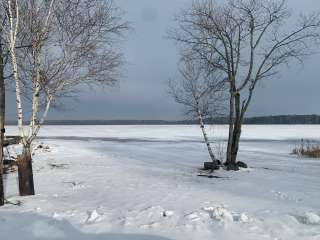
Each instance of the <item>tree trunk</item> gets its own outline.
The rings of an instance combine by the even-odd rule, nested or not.
[[[4,174],[3,167],[3,145],[4,141],[5,125],[5,94],[4,73],[4,69],[3,52],[1,39],[2,35],[2,30],[1,28],[0,35],[0,206],[4,206],[4,191],[3,172]]]
[[[1,160],[0,166],[1,170],[0,168],[0,206],[3,206],[4,204],[4,189],[3,174],[3,163]]]
[[[232,156],[232,144],[233,140],[234,124],[234,103],[235,101],[234,96],[232,92],[230,92],[229,112],[229,128],[228,141],[227,150],[226,159],[226,163],[227,163],[231,162]]]
[[[18,71],[18,67],[16,53],[16,41],[18,32],[19,20],[20,22],[19,15],[19,6],[20,5],[16,4],[14,9],[13,9],[12,8],[12,1],[8,0],[8,12],[9,38],[8,36],[9,43],[9,47],[12,65],[13,76],[15,83],[16,103],[18,122],[19,135],[20,135],[25,146],[25,139],[23,125],[23,113],[22,104],[21,93],[22,95],[21,87],[21,83]],[[15,22],[14,19],[13,10],[16,12],[15,13]]]
[[[3,176],[4,172],[3,159],[3,143],[4,137],[3,139],[4,132],[5,131],[1,130],[0,143],[0,206],[3,206],[5,201],[4,190],[4,185]],[[1,96],[1,92],[0,94]],[[1,129],[3,129],[2,127]]]
[[[235,116],[236,117],[232,118],[231,124],[229,123],[232,127],[231,131],[229,131],[228,148],[228,156],[226,164],[228,170],[237,170],[239,169],[236,163],[237,161],[237,156],[239,147],[239,143],[241,134],[241,130],[242,122],[240,106],[240,93],[235,93],[234,96],[232,103],[233,103],[234,109],[232,112]]]
[[[19,190],[20,196],[24,196],[35,195],[32,165],[32,159],[30,147],[24,147],[23,154],[18,157],[18,170],[19,186]]]
[[[238,150],[239,143],[239,139],[241,134],[241,119],[240,100],[240,93],[236,93],[235,96],[235,116],[233,132],[232,144],[231,151],[231,164],[235,164],[236,162]]]
[[[242,125],[241,121],[237,119],[237,122],[236,120],[235,125],[233,133],[233,139],[231,151],[231,161],[229,161],[233,164],[235,164],[237,159],[238,149],[239,151],[239,145],[241,133],[241,125]]]
[[[32,110],[30,123],[29,130],[29,138],[34,135],[35,129],[37,122],[37,117],[39,108],[40,90],[40,64],[40,53],[38,49],[34,49],[32,54],[33,58],[33,65],[34,67],[32,79],[33,81],[33,89],[32,106]]]
[[[204,139],[209,153],[209,155],[212,161],[215,161],[216,159],[211,147],[210,143],[208,139],[204,124],[202,115],[199,109],[198,110],[198,115],[200,127],[201,128]]]

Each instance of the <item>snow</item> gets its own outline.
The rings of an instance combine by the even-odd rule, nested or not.
[[[88,220],[87,218],[86,223],[94,223],[101,222],[103,218],[103,215],[97,212],[96,208],[95,210],[91,211],[88,211]]]
[[[304,222],[307,224],[320,224],[320,216],[319,216],[316,214],[312,212],[309,212],[305,214],[305,217]]]
[[[201,178],[197,176],[197,170],[208,158],[205,145],[201,142],[201,132],[197,126],[49,126],[44,128],[38,141],[46,147],[35,149],[34,166],[36,196],[28,197],[17,197],[17,182],[15,173],[6,177],[6,194],[10,202],[22,201],[20,206],[8,205],[0,209],[0,239],[92,239],[133,240],[138,239],[167,240],[198,239],[205,240],[245,239],[320,240],[320,160],[296,157],[290,153],[300,139],[318,139],[320,130],[320,125],[310,126],[244,126],[239,159],[249,164],[250,168],[235,173],[222,170],[215,172],[217,179]],[[216,150],[225,145],[227,126],[209,127],[209,132],[217,137],[212,140]],[[9,127],[6,132],[10,135],[17,133],[15,127]]]

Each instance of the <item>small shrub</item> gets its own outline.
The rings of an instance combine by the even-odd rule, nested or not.
[[[300,156],[308,157],[313,158],[320,158],[320,142],[318,142],[307,140],[301,139],[300,145],[296,147],[292,150],[292,154]]]

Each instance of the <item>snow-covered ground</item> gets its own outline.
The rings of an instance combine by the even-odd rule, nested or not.
[[[37,195],[32,197],[17,197],[17,188],[16,175],[6,176],[6,195],[11,202],[22,201],[22,206],[7,205],[0,209],[0,240],[56,239],[129,240],[147,239],[162,240],[186,240],[191,239],[204,240],[245,239],[260,240],[269,239],[298,240],[305,239],[320,240],[320,160],[300,158],[289,154],[299,139],[320,139],[320,126],[281,126],[244,126],[239,159],[249,164],[250,168],[236,173],[222,170],[215,172],[217,179],[202,178],[197,176],[197,170],[208,158],[205,146],[201,141],[201,132],[197,126],[49,126],[44,128],[38,141],[49,147],[35,150],[34,163],[35,181]],[[227,131],[226,126],[209,127],[209,132],[215,135],[213,143],[218,153],[224,147]],[[9,126],[7,134],[14,134],[16,129]]]

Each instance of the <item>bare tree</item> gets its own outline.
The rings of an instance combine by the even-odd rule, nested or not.
[[[220,78],[221,76],[213,74],[207,74],[201,67],[197,61],[190,60],[190,58],[185,58],[181,61],[180,74],[182,79],[174,80],[170,80],[169,85],[170,93],[178,104],[182,104],[185,108],[185,114],[190,117],[198,119],[198,120],[203,136],[210,157],[213,162],[218,160],[216,157],[209,141],[205,126],[204,118],[212,118],[222,113],[223,105],[224,81]]]
[[[242,126],[244,118],[252,99],[257,83],[264,79],[269,79],[275,76],[287,64],[295,60],[301,63],[305,57],[313,53],[315,44],[319,37],[320,18],[318,13],[307,15],[300,15],[294,28],[290,25],[292,13],[287,9],[285,0],[229,0],[220,5],[211,0],[201,0],[193,2],[191,7],[181,12],[177,19],[178,27],[175,32],[171,33],[172,38],[180,44],[183,51],[193,52],[193,57],[199,59],[208,70],[219,71],[224,75],[229,86],[229,132],[226,164],[229,170],[238,170],[236,162]]]
[[[123,20],[121,11],[115,6],[112,0],[103,1],[95,0],[78,0],[74,1],[52,0],[48,1],[42,0],[16,0],[14,5],[10,0],[7,0],[7,17],[9,21],[7,32],[8,43],[11,55],[11,64],[16,87],[15,89],[18,114],[18,127],[23,146],[23,152],[18,161],[19,185],[20,195],[34,195],[34,189],[32,167],[31,146],[45,120],[50,109],[56,99],[76,90],[80,85],[100,84],[108,86],[112,85],[117,81],[122,63],[122,54],[116,43],[128,27],[127,22]],[[22,104],[22,96],[31,101],[31,117],[29,123],[29,130],[26,134],[23,127],[24,119]]]

